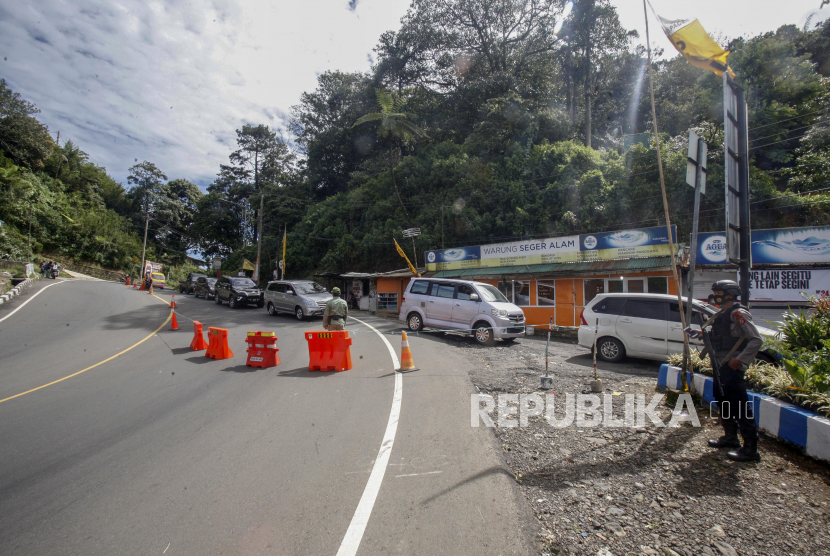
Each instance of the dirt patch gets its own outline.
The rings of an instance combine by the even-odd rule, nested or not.
[[[542,417],[530,417],[526,427],[494,428],[508,466],[536,515],[540,554],[614,555],[649,554],[692,556],[703,555],[779,555],[830,554],[830,467],[809,458],[777,441],[761,436],[762,463],[741,464],[728,461],[725,452],[706,447],[706,439],[720,436],[720,430],[705,409],[697,411],[702,427],[696,429],[687,423],[678,428],[661,428],[648,423],[638,428],[578,427],[574,424],[555,429]],[[544,368],[544,341],[526,339],[493,348],[480,348],[472,340],[449,334],[444,339],[476,364],[470,376],[480,392],[490,395],[544,393],[539,387]],[[560,338],[551,343],[550,366],[556,402],[555,418],[563,418],[563,395],[589,392],[593,374],[591,354],[570,339]],[[628,359],[619,364],[600,363],[598,373],[616,415],[622,416],[625,394],[643,394],[648,401],[654,395],[659,362]],[[673,407],[662,405],[657,414],[667,423]]]

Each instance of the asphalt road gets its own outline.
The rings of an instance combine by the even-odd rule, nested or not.
[[[263,308],[232,309],[190,296],[177,296],[179,331],[169,331],[169,292],[152,296],[109,282],[70,280],[39,284],[0,311],[0,370],[0,553],[4,555],[227,554],[366,554],[530,554],[528,509],[502,462],[492,431],[470,427],[470,361],[439,342],[410,337],[418,372],[402,374],[399,422],[390,424],[396,381],[392,357],[382,338],[365,325],[351,320],[353,370],[340,373],[309,372],[304,331],[321,329],[321,321],[299,322],[291,315],[269,316]],[[234,358],[216,362],[188,349],[193,330],[189,318],[228,329]],[[245,367],[245,337],[248,330],[274,330],[279,338],[281,365],[266,370]],[[389,460],[380,478],[374,462],[391,431],[395,433]],[[400,328],[388,320],[362,315],[362,320],[385,333]],[[368,524],[355,535],[346,536],[358,508]],[[375,501],[365,499],[373,480],[380,485]],[[401,336],[385,335],[399,355]]]

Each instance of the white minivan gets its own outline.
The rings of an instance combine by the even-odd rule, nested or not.
[[[584,309],[578,333],[578,344],[592,350],[596,337],[598,358],[605,361],[617,362],[628,356],[665,361],[668,354],[683,353],[684,338],[676,296],[663,294],[614,293],[597,295]],[[699,329],[701,323],[709,319],[718,309],[708,304],[695,300],[693,306],[692,329]],[[775,331],[756,324],[762,336],[771,337],[775,335]],[[760,352],[756,358],[768,362],[775,360],[770,353]],[[702,351],[703,341],[690,339],[690,346]],[[686,298],[683,298],[685,310]]]
[[[471,333],[479,344],[493,346],[497,338],[511,341],[525,334],[525,319],[523,311],[517,306],[513,304],[494,286],[478,282],[459,280],[428,278],[412,278],[406,289],[401,305],[399,319],[404,322],[411,331],[419,331],[426,327],[442,330],[456,330]]]

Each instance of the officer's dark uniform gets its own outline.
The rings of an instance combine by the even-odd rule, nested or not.
[[[723,394],[715,376],[714,394],[721,413],[721,421],[725,434],[719,440],[710,440],[709,445],[713,447],[729,447],[740,448],[737,433],[739,429],[744,441],[744,447],[729,454],[730,459],[744,460],[758,460],[757,450],[758,434],[753,408],[749,405],[746,383],[744,377],[745,372],[754,360],[763,343],[763,339],[757,329],[748,310],[736,301],[730,308],[721,312],[714,320],[710,334],[711,343],[717,359],[720,363],[719,373],[723,388]],[[740,291],[739,286],[733,281],[720,281],[712,286],[714,291],[724,291],[726,295],[737,297],[735,290]],[[738,370],[733,370],[727,363],[732,359],[737,359],[740,363]]]

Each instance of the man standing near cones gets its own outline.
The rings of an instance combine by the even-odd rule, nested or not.
[[[328,301],[325,306],[323,318],[323,325],[326,330],[340,331],[345,329],[346,320],[348,316],[348,305],[341,297],[341,291],[338,287],[334,287],[331,292],[334,297]]]

